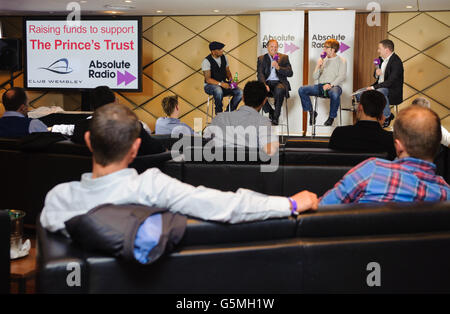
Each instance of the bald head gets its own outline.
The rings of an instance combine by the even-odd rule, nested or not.
[[[405,149],[409,156],[420,159],[427,160],[433,160],[438,151],[442,135],[441,130],[440,120],[436,113],[426,107],[416,106],[411,106],[402,110],[401,110],[394,124],[394,139],[398,140],[403,144]]]
[[[2,101],[6,111],[18,111],[22,105],[26,105],[27,103],[27,97],[24,89],[19,87],[14,87],[5,91],[2,97]]]

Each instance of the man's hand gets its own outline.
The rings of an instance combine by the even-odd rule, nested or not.
[[[322,58],[319,58],[317,62],[317,67],[322,67],[322,66],[324,62]]]
[[[326,90],[328,90],[332,88],[331,85],[332,84],[325,84],[324,86],[323,84],[323,89]]]
[[[272,61],[271,67],[272,66],[273,67],[277,70],[281,69],[280,68],[279,65],[277,61]]]
[[[270,87],[267,85],[265,85],[267,92],[270,92]]]
[[[295,200],[297,204],[297,212],[299,213],[310,209],[317,210],[319,201],[316,194],[305,190],[294,195],[291,198]]]
[[[382,70],[379,68],[377,69],[376,70],[376,75],[379,76],[382,74]]]
[[[365,89],[367,90],[374,90],[374,87],[372,86],[370,86]]]
[[[225,82],[221,82],[221,87],[225,89],[230,89],[231,88],[229,84]]]

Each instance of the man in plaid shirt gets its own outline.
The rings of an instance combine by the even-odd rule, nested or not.
[[[436,167],[432,162],[439,148],[441,136],[440,120],[436,113],[427,108],[412,106],[401,110],[394,124],[394,144],[398,158],[393,161],[375,158],[371,158],[359,164],[350,170],[335,186],[321,197],[319,205],[326,205],[343,203],[398,202],[431,201],[444,201],[450,199],[450,187],[443,178],[435,174]]]

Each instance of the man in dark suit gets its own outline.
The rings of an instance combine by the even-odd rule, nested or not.
[[[393,133],[382,129],[381,124],[383,120],[383,112],[386,102],[384,95],[376,90],[369,90],[362,93],[360,101],[357,110],[357,117],[358,121],[355,125],[338,127],[334,130],[329,142],[329,148],[346,151],[361,152],[387,152],[389,159],[393,160],[396,156],[393,138]]]
[[[368,87],[368,89],[377,90],[385,95],[387,102],[383,113],[386,119],[382,127],[388,127],[390,123],[395,117],[390,111],[390,105],[398,105],[402,103],[403,99],[403,91],[404,73],[403,64],[400,58],[394,52],[394,44],[391,40],[385,39],[378,44],[378,50],[380,63],[374,74],[376,81],[372,86]]]
[[[267,101],[263,108],[264,112],[269,112],[269,116],[272,121],[272,124],[277,125],[281,110],[281,107],[283,103],[284,97],[288,98],[291,88],[287,78],[294,76],[288,56],[280,53],[278,53],[278,42],[273,39],[268,41],[267,46],[268,53],[258,57],[257,66],[257,77],[259,81],[264,83],[268,92],[271,92],[275,100],[275,110],[273,110]]]

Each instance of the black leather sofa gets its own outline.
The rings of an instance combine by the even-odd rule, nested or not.
[[[8,294],[10,291],[10,231],[11,225],[9,216],[8,211],[4,210],[0,210],[0,294]]]
[[[38,224],[38,258],[37,293],[279,293],[448,293],[450,286],[450,203],[443,203],[354,205],[325,207],[316,212],[305,213],[297,218],[275,219],[265,221],[232,225],[193,220],[188,220],[188,225],[182,241],[175,250],[149,266],[126,263],[111,257],[93,252],[83,252],[62,235],[49,233]],[[80,286],[68,286],[65,279],[73,271],[66,266],[70,263],[79,264]],[[379,279],[380,286],[373,286],[374,278]]]
[[[130,166],[140,173],[151,167],[158,167],[165,173],[184,182],[196,185],[202,185],[223,190],[234,191],[241,187],[272,195],[291,195],[303,189],[307,189],[321,195],[330,188],[355,164],[374,154],[340,154],[327,148],[319,149],[293,148],[288,150],[281,149],[278,162],[280,165],[275,172],[261,172],[261,164],[265,164],[262,160],[251,161],[247,160],[236,162],[206,162],[203,158],[199,161],[169,162],[172,156],[169,152],[155,155],[143,156],[138,157]],[[39,213],[42,210],[47,192],[59,183],[80,180],[81,174],[91,170],[91,154],[86,146],[73,143],[67,140],[49,144],[44,147],[25,146],[21,144],[20,140],[0,139],[0,172],[6,180],[2,180],[2,196],[0,200],[0,208],[20,209],[26,211],[25,223],[30,225],[34,224]],[[384,157],[376,153],[375,156]]]

